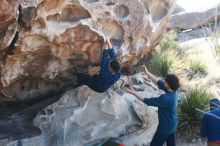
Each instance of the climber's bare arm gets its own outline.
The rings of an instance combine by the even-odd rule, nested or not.
[[[108,48],[112,49],[112,45],[110,39],[110,37],[107,37],[106,42],[107,40]]]
[[[109,43],[105,42],[104,41],[103,50],[107,50],[108,48],[108,44]]]

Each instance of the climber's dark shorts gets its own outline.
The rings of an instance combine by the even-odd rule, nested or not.
[[[100,89],[100,85],[96,84],[102,80],[104,80],[103,78],[98,75],[91,76],[87,74],[81,73],[77,73],[78,87],[84,85],[86,85],[90,88],[96,92],[101,93],[105,91],[106,90]]]

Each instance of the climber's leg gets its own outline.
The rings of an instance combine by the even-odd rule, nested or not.
[[[105,92],[105,89],[103,87],[103,83],[105,82],[105,78],[104,78],[99,75],[96,75],[92,76],[91,84],[89,85],[88,86],[93,90],[96,92],[101,93]]]
[[[74,87],[76,88],[83,85],[86,85],[90,88],[96,92],[100,93],[104,92],[102,88],[101,90],[100,88],[102,85],[100,87],[99,83],[104,79],[98,75],[93,76],[89,76],[91,75],[81,73],[77,73],[77,82],[78,82],[76,86]]]

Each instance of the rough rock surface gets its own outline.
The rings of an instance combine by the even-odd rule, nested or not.
[[[32,121],[40,109],[44,108],[60,99],[65,92],[72,88],[72,79],[76,72],[87,72],[93,67],[99,65],[101,57],[103,44],[106,35],[110,37],[123,69],[127,70],[135,64],[145,55],[147,55],[158,43],[166,30],[169,21],[175,4],[175,0],[116,0],[112,1],[108,0],[2,0],[0,8],[0,93],[1,106],[2,110],[0,121],[0,139],[7,138],[14,140],[39,135],[41,131],[37,126],[40,126],[43,132],[41,136],[37,137],[36,143],[42,141],[46,145],[54,141],[58,146],[60,142],[67,145],[72,140],[72,136],[78,136],[82,139],[77,143],[88,143],[103,138],[99,133],[99,129],[120,126],[112,131],[106,134],[105,137],[116,137],[126,133],[126,126],[135,125],[127,129],[132,131],[139,128],[137,122],[141,123],[128,104],[124,104],[125,109],[114,108],[110,111],[106,111],[114,104],[107,104],[114,98],[116,103],[120,105],[116,94],[111,100],[107,99],[102,101],[108,102],[100,110],[97,105],[106,94],[97,95],[92,93],[92,97],[82,95],[83,100],[69,97],[67,98],[63,97],[59,102],[52,106],[54,112],[60,113],[48,125],[44,125],[43,120],[37,121],[36,127],[32,125]],[[68,103],[63,103],[63,109],[66,113],[55,111],[64,100],[70,100],[71,105],[80,106],[81,111],[74,108],[68,112]],[[96,120],[86,123],[86,116],[97,118]],[[98,112],[92,116],[87,112],[93,110]],[[77,132],[73,133],[69,131],[72,127]],[[129,120],[126,121],[122,118],[117,119],[119,115]],[[103,119],[104,123],[99,123],[98,119]],[[46,116],[44,120],[54,117]],[[28,139],[29,143],[34,139]],[[5,98],[1,98],[3,94]],[[110,125],[106,127],[104,124]],[[39,119],[40,115],[36,118]]]
[[[35,126],[39,126],[42,131],[42,135],[33,138],[15,141],[10,141],[9,139],[0,141],[0,145],[5,146],[15,146],[19,145],[26,146],[78,146],[89,146],[95,145],[109,138],[114,138],[128,146],[132,146],[135,144],[141,145],[149,143],[156,129],[158,123],[157,119],[156,108],[145,105],[134,97],[119,90],[122,80],[126,80],[126,77],[125,77],[117,83],[114,88],[105,93],[101,94],[95,93],[85,86],[78,89],[68,90],[59,101],[45,108],[40,112],[38,114],[34,121]],[[140,94],[144,94],[148,98],[154,96],[158,96],[161,92],[150,80],[141,74],[138,74],[131,78],[132,87],[137,90]]]
[[[220,4],[210,9],[204,11],[194,12],[186,12],[178,13],[172,16],[171,25],[169,27],[173,29],[181,30],[194,29],[199,28],[203,26],[209,26],[209,25],[214,23],[216,18],[218,20],[219,20],[220,12]]]
[[[128,62],[132,65],[137,63],[138,60],[152,50],[160,40],[166,30],[167,24],[170,19],[172,11],[174,6],[175,0],[156,0],[158,1],[144,0],[135,1],[133,0],[118,0],[114,1],[104,0],[29,0],[11,1],[3,0],[0,8],[1,14],[0,33],[0,52],[1,65],[0,71],[1,75],[0,90],[4,95],[13,99],[24,99],[31,98],[55,88],[53,82],[50,86],[51,81],[57,82],[56,78],[72,78],[74,72],[78,71],[85,72],[92,66],[100,64],[104,35],[110,36],[111,40],[120,60],[121,64]]]

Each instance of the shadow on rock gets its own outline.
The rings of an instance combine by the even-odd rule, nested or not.
[[[0,139],[3,139],[8,138],[12,140],[16,140],[20,139],[29,138],[35,136],[37,136],[41,134],[41,129],[33,125],[32,122],[36,115],[37,115],[38,111],[48,106],[49,105],[54,103],[59,100],[66,91],[72,88],[73,88],[71,84],[68,84],[55,90],[49,92],[41,96],[35,97],[27,100],[13,101],[9,101],[1,102],[0,105]]]

